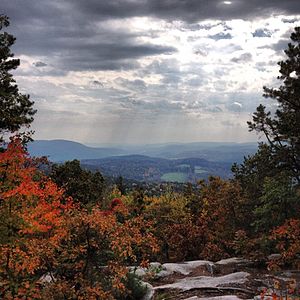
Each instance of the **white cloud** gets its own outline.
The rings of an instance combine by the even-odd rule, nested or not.
[[[18,83],[22,89],[31,94],[39,112],[34,125],[37,138],[70,138],[83,141],[112,142],[167,141],[226,140],[239,140],[256,139],[248,134],[246,122],[258,103],[265,100],[261,97],[263,85],[272,86],[278,73],[278,67],[275,62],[282,59],[282,53],[277,51],[273,46],[286,36],[299,21],[288,23],[283,15],[259,20],[205,21],[189,25],[181,21],[170,22],[153,17],[140,17],[100,21],[98,26],[107,30],[126,32],[137,42],[177,48],[177,51],[170,54],[160,53],[132,58],[137,66],[131,69],[101,70],[80,70],[67,72],[55,64],[55,58],[48,56],[23,55],[21,67],[16,73]],[[229,0],[222,3],[230,7]],[[234,121],[238,112],[239,122]]]

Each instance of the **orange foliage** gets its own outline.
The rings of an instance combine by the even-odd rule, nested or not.
[[[174,224],[167,226],[165,231],[168,244],[168,250],[169,260],[174,261],[181,261],[188,260],[199,259],[201,251],[205,245],[204,240],[204,233],[202,228],[190,220],[186,220],[183,222],[178,224]]]
[[[125,280],[128,272],[127,265],[137,263],[143,263],[147,258],[150,253],[157,251],[156,240],[150,232],[147,232],[148,222],[146,222],[140,217],[130,218],[126,207],[120,203],[113,205],[111,211],[102,211],[95,206],[90,213],[83,209],[74,209],[67,213],[63,226],[66,230],[66,234],[62,240],[59,249],[59,254],[56,258],[55,281],[46,291],[51,294],[55,291],[60,291],[61,295],[67,298],[78,297],[84,299],[92,299],[96,293],[100,299],[113,299],[115,294],[125,294],[130,292],[126,290]],[[101,296],[98,295],[101,291]]]
[[[273,230],[271,237],[276,243],[276,247],[281,254],[280,263],[284,264],[287,263],[295,266],[299,268],[300,266],[300,261],[299,257],[300,251],[300,219],[289,219],[281,226]]]
[[[145,201],[146,205],[144,213],[145,217],[153,221],[156,236],[160,243],[161,250],[158,259],[172,261],[178,261],[198,259],[206,259],[217,260],[235,254],[233,240],[241,222],[241,214],[239,210],[239,204],[244,200],[242,194],[241,189],[237,182],[228,181],[211,177],[207,183],[202,182],[197,192],[193,194],[188,194],[184,196],[173,193],[151,198]]]
[[[160,250],[157,257],[152,259],[163,261],[178,261],[196,259],[198,258],[199,248],[202,244],[202,232],[201,228],[192,222],[192,217],[191,215],[186,207],[187,203],[187,199],[179,194],[166,194],[159,197],[147,198],[145,200],[144,215],[148,220],[152,220],[153,226],[153,231],[159,242]]]
[[[204,233],[204,238],[205,246],[201,253],[201,257],[216,260],[233,255],[234,254],[233,243],[235,233],[238,229],[240,215],[239,214],[239,205],[243,200],[243,199],[240,187],[236,182],[227,181],[219,178],[211,177],[207,183],[203,183],[201,187],[202,207],[199,217],[198,222],[201,226]]]
[[[37,172],[35,166],[35,162],[29,159],[19,140],[16,139],[8,145],[7,150],[0,154],[0,176],[1,180],[0,191],[1,202],[0,205],[0,229],[1,233],[0,246],[0,268],[1,282],[0,293],[7,298],[22,294],[32,297],[38,298],[39,292],[37,287],[39,275],[47,270],[47,266],[64,232],[61,226],[63,219],[63,213],[72,207],[72,200],[61,201],[63,193],[57,186]]]
[[[55,184],[37,170],[34,161],[30,159],[22,147],[20,142],[16,139],[9,144],[7,150],[0,154],[0,290],[0,298],[11,299],[114,299],[115,295],[128,292],[124,283],[128,270],[125,266],[129,263],[145,263],[150,253],[157,251],[156,241],[150,231],[150,223],[145,221],[142,217],[131,217],[126,208],[118,198],[113,201],[109,211],[102,211],[96,206],[88,211],[73,204],[72,199],[65,199],[63,190],[58,188]],[[51,278],[45,282],[42,276]]]

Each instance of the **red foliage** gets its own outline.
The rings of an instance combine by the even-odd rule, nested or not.
[[[143,262],[147,261],[148,254],[157,250],[155,239],[149,230],[150,225],[141,217],[131,218],[126,208],[118,198],[113,200],[109,211],[103,212],[96,206],[89,211],[73,204],[72,199],[65,198],[63,190],[59,188],[50,180],[37,170],[35,161],[29,158],[19,140],[15,139],[10,143],[5,151],[0,154],[0,299],[113,299],[114,295],[126,292],[124,280],[128,271],[125,265],[129,262]],[[51,282],[47,283],[41,281],[41,276],[46,274],[52,277]]]
[[[0,229],[1,233],[0,244],[0,269],[1,283],[0,294],[5,298],[13,297],[22,295],[24,296],[38,298],[38,280],[41,273],[46,272],[56,249],[62,237],[65,233],[61,225],[64,219],[64,213],[72,207],[72,201],[69,199],[62,201],[63,191],[47,178],[42,175],[35,167],[35,162],[29,158],[26,152],[23,148],[20,140],[15,139],[8,145],[7,150],[0,154],[0,195],[1,199],[0,206]]]
[[[273,230],[271,237],[276,243],[276,247],[281,254],[280,262],[283,264],[289,263],[299,268],[300,266],[300,261],[299,257],[300,251],[300,219],[289,219],[281,226]]]
[[[110,206],[110,210],[112,211],[116,208],[115,207],[119,206],[123,206],[124,205],[122,201],[120,201],[122,200],[118,198],[114,198],[111,202]]]

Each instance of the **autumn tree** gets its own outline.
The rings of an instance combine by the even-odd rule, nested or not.
[[[201,199],[202,207],[198,217],[198,224],[203,228],[205,245],[201,251],[201,256],[207,258],[215,260],[234,255],[233,243],[234,237],[236,233],[241,227],[244,222],[242,207],[243,207],[245,200],[240,185],[235,181],[223,180],[218,177],[210,177],[208,181],[201,183]]]
[[[300,265],[300,259],[299,255],[300,251],[300,220],[295,218],[289,219],[282,225],[273,230],[271,237],[276,243],[276,248],[282,255],[278,261],[275,262],[278,264],[283,264],[281,265],[288,264],[299,269]]]
[[[192,219],[186,207],[187,199],[181,195],[172,192],[156,197],[151,198],[145,197],[139,211],[142,212],[145,217],[153,222],[154,226],[154,233],[160,244],[159,260],[176,261],[188,259],[195,259],[198,253],[197,249],[194,252],[194,244],[198,244],[196,248],[200,245],[198,237],[199,232],[197,231],[198,227],[193,225]],[[133,203],[137,203],[133,197]]]
[[[40,299],[41,295],[40,293],[39,278],[51,268],[53,263],[53,259],[60,240],[65,233],[62,223],[64,217],[64,213],[70,206],[71,202],[65,199],[62,202],[63,191],[47,178],[40,173],[37,169],[34,162],[29,158],[23,148],[19,139],[16,139],[10,143],[5,151],[0,154],[0,283],[0,299]]]
[[[28,95],[21,94],[16,84],[11,71],[16,69],[20,64],[20,60],[13,58],[14,56],[10,49],[16,40],[14,36],[2,30],[9,25],[9,17],[0,14],[0,142],[3,141],[4,135],[8,133],[16,132],[24,126],[28,127],[33,120],[33,116],[36,112],[33,108],[33,102],[30,100]]]
[[[64,191],[38,170],[34,161],[28,157],[19,139],[15,139],[0,155],[0,299],[129,299],[133,292],[128,286],[130,277],[127,265],[146,263],[151,253],[157,251],[157,242],[150,229],[152,225],[141,216],[132,217],[120,199],[114,199],[108,209],[104,210],[95,204],[92,208],[87,209],[73,203],[71,199],[65,196]]]
[[[128,281],[129,275],[127,266],[142,263],[147,263],[150,254],[157,251],[157,244],[153,234],[149,231],[150,224],[141,217],[131,218],[126,207],[119,201],[113,201],[112,207],[108,210],[104,211],[94,207],[90,212],[84,209],[73,210],[70,215],[65,218],[64,227],[66,230],[66,234],[62,241],[57,258],[57,264],[54,272],[56,280],[44,290],[51,295],[57,295],[55,299],[138,299],[131,296],[133,292],[128,289]]]

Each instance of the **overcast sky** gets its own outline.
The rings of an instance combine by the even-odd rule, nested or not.
[[[1,0],[1,13],[10,16],[11,26],[6,29],[18,38],[13,49],[15,56],[21,59],[21,65],[14,75],[22,92],[30,94],[38,112],[34,120],[35,139],[67,139],[88,143],[144,143],[210,141],[234,141],[241,142],[257,140],[257,135],[248,132],[246,121],[250,119],[259,103],[264,103],[273,111],[276,107],[276,102],[262,98],[262,86],[278,87],[280,83],[276,78],[279,73],[277,62],[284,58],[284,52],[294,27],[300,26],[300,0],[237,0],[227,1],[205,0],[32,0]]]

